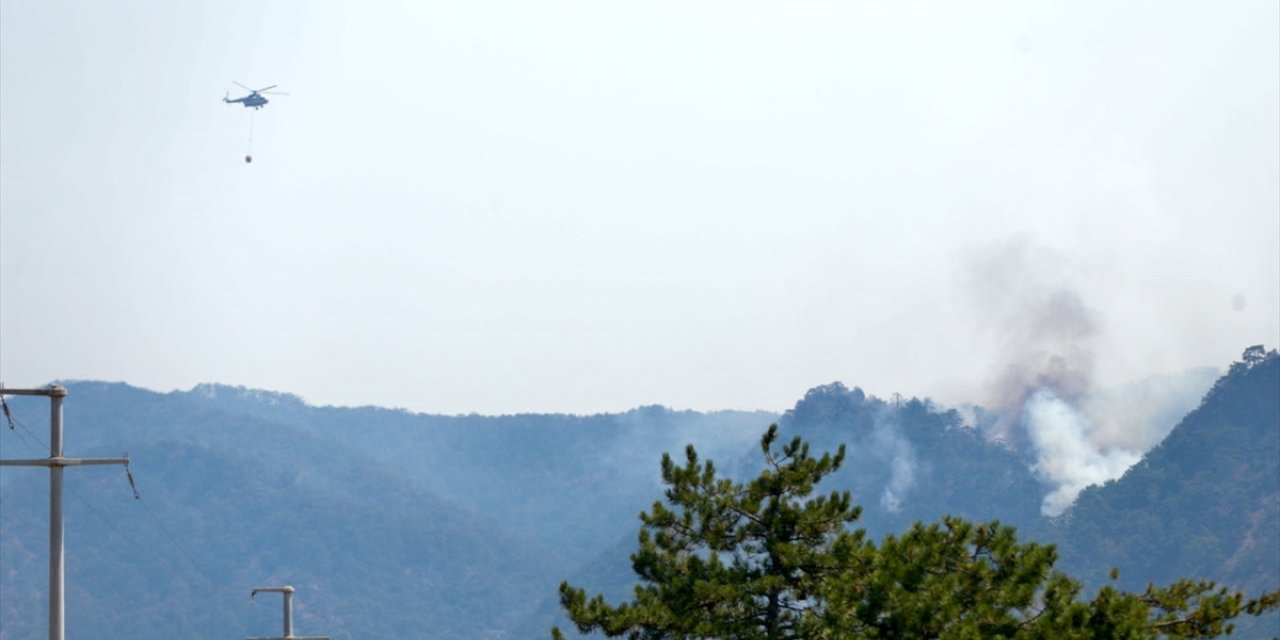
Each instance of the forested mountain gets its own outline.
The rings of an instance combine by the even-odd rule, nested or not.
[[[850,490],[865,510],[859,523],[873,537],[905,530],[913,521],[934,522],[949,514],[977,521],[996,519],[1017,526],[1025,539],[1056,543],[1062,555],[1059,567],[1082,578],[1091,589],[1110,583],[1111,568],[1120,569],[1120,587],[1140,591],[1148,582],[1169,583],[1180,577],[1206,578],[1256,593],[1280,588],[1280,418],[1275,405],[1280,401],[1280,357],[1255,350],[1214,385],[1201,406],[1181,421],[1165,440],[1122,478],[1084,491],[1075,508],[1057,518],[1045,518],[1039,509],[1047,487],[1036,477],[1030,452],[989,443],[954,410],[941,409],[922,399],[884,401],[838,383],[815,387],[779,420],[787,435],[801,435],[819,452],[847,445],[847,462],[822,488]],[[626,600],[634,576],[625,555],[636,548],[634,530],[594,563],[569,577],[571,583],[602,592],[615,601]],[[1241,619],[1242,629],[1269,637],[1280,632],[1276,615],[1257,620]],[[752,450],[734,464],[736,478],[746,478],[761,470],[759,452]],[[567,625],[550,597],[527,632],[550,623]],[[1169,457],[1169,450],[1182,450],[1183,463]]]
[[[1044,488],[1030,469],[1031,462],[1024,454],[988,441],[971,425],[965,425],[957,412],[918,398],[887,401],[867,396],[862,390],[835,383],[811,389],[779,422],[786,436],[800,435],[819,450],[832,450],[844,443],[847,448],[847,463],[828,480],[835,487],[849,490],[864,510],[861,525],[874,535],[901,530],[914,521],[934,521],[947,514],[976,519],[998,519],[1019,524],[1037,519]]]
[[[412,636],[468,639],[496,634],[529,607],[527,594],[549,588],[550,576],[571,566],[560,555],[524,535],[419,488],[372,459],[286,425],[119,385],[70,384],[66,413],[66,451],[71,455],[131,454],[141,500],[133,501],[124,473],[117,467],[70,468],[67,475],[67,625],[69,637],[140,638],[201,637],[218,638],[266,635],[281,628],[277,601],[254,605],[248,596],[252,587],[288,583],[298,588],[296,630],[339,638]],[[3,570],[0,638],[38,638],[44,626],[47,550],[47,471],[7,469],[0,526],[0,566]],[[13,403],[13,412],[27,426],[6,434],[4,457],[39,457],[18,436],[47,438],[46,407],[29,401]]]
[[[865,510],[859,524],[876,536],[948,514],[1015,524],[1026,537],[1059,543],[1065,568],[1096,584],[1116,565],[1127,585],[1198,575],[1257,590],[1280,587],[1280,426],[1277,357],[1257,352],[1233,368],[1159,446],[1121,479],[1086,491],[1073,509],[1053,521],[1039,514],[1045,489],[1027,452],[991,442],[956,412],[923,399],[879,399],[838,383],[813,388],[784,415],[740,412],[702,413],[651,407],[604,415],[439,416],[376,408],[313,407],[288,394],[212,385],[166,394],[101,382],[67,382],[65,451],[74,456],[131,455],[141,499],[135,501],[118,466],[67,470],[68,637],[223,638],[274,633],[279,627],[278,600],[249,601],[251,587],[286,583],[295,585],[296,631],[341,639],[378,637],[491,638],[543,637],[559,618],[555,586],[565,577],[594,591],[624,591],[633,579],[625,555],[635,548],[636,514],[661,498],[659,458],[692,443],[724,473],[744,479],[759,472],[758,437],[774,421],[786,437],[801,435],[819,451],[847,445],[847,461],[823,490],[848,489]],[[5,468],[0,483],[0,640],[38,637],[45,621],[48,474],[44,470]],[[0,429],[3,458],[46,456],[48,400],[10,397],[15,427]]]
[[[200,385],[189,392],[174,394],[192,402],[277,421],[378,460],[384,469],[476,512],[486,514],[554,548],[575,550],[598,545],[600,540],[614,538],[652,498],[659,476],[655,462],[663,452],[678,449],[694,439],[705,443],[710,450],[736,455],[777,415],[760,412],[712,412],[675,411],[659,406],[642,407],[624,413],[584,416],[548,414],[439,416],[370,407],[352,408],[310,407],[293,396],[214,385]]]
[[[737,455],[739,437],[749,439],[777,416],[744,412],[696,413],[649,407],[612,415],[432,416],[375,408],[315,408],[287,394],[205,384],[188,392],[159,394],[121,384],[72,381],[65,404],[66,452],[74,456],[131,454],[142,500],[133,501],[123,472],[114,466],[67,471],[68,630],[104,630],[105,637],[232,637],[266,633],[279,627],[278,607],[251,605],[248,589],[277,581],[297,586],[298,630],[340,638],[392,636],[392,631],[442,638],[509,637],[507,631],[605,540],[614,540],[659,485],[653,460],[698,434],[718,438]],[[0,638],[27,638],[44,625],[47,516],[47,471],[5,468],[0,528]],[[48,399],[16,397],[8,399],[17,424],[0,435],[5,458],[47,456]]]
[[[1112,566],[1120,570],[1121,584],[1135,589],[1150,581],[1168,581],[1177,577],[1205,577],[1256,590],[1280,587],[1280,356],[1254,347],[1215,384],[1199,407],[1188,414],[1168,436],[1120,479],[1086,489],[1045,537],[1057,541],[1063,553],[1063,567],[1098,584]]]
[[[837,382],[813,388],[777,421],[785,437],[802,436],[817,451],[833,451],[844,443],[847,457],[842,468],[827,479],[825,489],[848,489],[864,511],[858,525],[873,535],[902,530],[915,521],[934,521],[946,514],[1024,523],[1038,518],[1042,489],[1023,455],[984,440],[976,430],[963,424],[958,413],[919,399],[884,401]],[[636,548],[637,509],[627,517],[625,531],[603,553],[567,579],[615,598],[626,597],[634,578],[627,555]],[[763,467],[757,440],[764,430],[759,423],[748,428],[753,439],[731,457],[707,453],[722,473],[739,480],[757,475]],[[525,638],[553,624],[565,625],[555,593],[547,594],[538,612],[522,629]],[[658,489],[651,490],[644,508],[662,496]],[[659,456],[644,462],[657,473]],[[705,452],[697,438],[698,451]],[[670,449],[674,456],[681,448]]]

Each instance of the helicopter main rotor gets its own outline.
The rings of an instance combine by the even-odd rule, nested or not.
[[[246,90],[256,94],[279,95],[291,95],[284,92],[271,92],[270,89],[273,89],[279,85],[271,85],[267,87],[259,89],[254,89],[236,81],[233,81],[234,84]]]

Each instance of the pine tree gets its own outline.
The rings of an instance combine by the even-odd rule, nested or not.
[[[798,436],[776,452],[777,426],[771,426],[760,441],[766,467],[758,477],[743,484],[718,476],[712,461],[701,461],[689,445],[683,467],[664,454],[662,469],[666,497],[640,516],[639,550],[630,558],[640,580],[631,602],[613,605],[565,582],[560,585],[560,602],[579,631],[640,640],[710,639],[755,640],[897,638],[1131,639],[1216,637],[1232,632],[1231,620],[1245,613],[1257,615],[1280,607],[1280,591],[1251,599],[1208,581],[1180,580],[1167,587],[1150,586],[1141,594],[1105,587],[1091,600],[1082,600],[1080,582],[1052,568],[1058,557],[1054,546],[1018,542],[1014,528],[995,522],[976,524],[948,516],[935,525],[916,524],[900,536],[888,535],[880,545],[866,541],[864,531],[849,529],[861,514],[846,491],[814,496],[815,486],[844,462],[844,448],[816,459]],[[552,629],[553,638],[563,639],[560,629]]]
[[[602,631],[607,635],[634,638],[690,638],[785,639],[802,637],[800,623],[824,577],[837,570],[832,547],[839,539],[847,546],[861,539],[861,534],[848,533],[848,525],[858,519],[861,510],[852,505],[848,491],[810,498],[815,486],[822,478],[838,469],[844,458],[843,446],[835,455],[811,456],[808,445],[797,437],[777,451],[773,448],[778,436],[776,424],[762,436],[761,447],[767,467],[760,476],[745,484],[718,477],[712,461],[701,462],[692,446],[687,447],[685,465],[679,466],[666,454],[661,462],[667,505],[656,501],[650,512],[641,514],[640,550],[632,556],[633,567],[643,583],[635,588],[635,602],[615,606],[607,605],[601,595],[587,600],[584,590],[561,583],[561,602],[581,632]]]

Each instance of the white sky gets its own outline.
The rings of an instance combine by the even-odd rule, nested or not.
[[[1087,339],[1102,383],[1232,361],[1248,344],[1280,344],[1280,4],[1273,2],[822,2],[680,1],[129,2],[0,0],[0,377],[11,387],[78,378],[119,380],[164,391],[210,381],[295,392],[316,404],[379,404],[432,412],[603,411],[656,403],[682,408],[786,409],[810,387],[839,379],[870,391],[979,402],[1006,356],[987,298],[974,293],[973,265],[1016,245],[1040,288],[1070,287],[1097,316],[1099,333]],[[220,101],[234,81],[291,92],[254,115],[253,164],[244,164],[252,111]]]

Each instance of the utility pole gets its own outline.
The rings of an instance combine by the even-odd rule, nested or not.
[[[41,389],[8,389],[0,387],[0,395],[48,396],[51,404],[50,425],[50,457],[45,459],[0,460],[0,466],[39,466],[48,467],[50,471],[50,492],[49,611],[48,635],[50,640],[65,640],[64,579],[63,470],[68,466],[122,464],[128,466],[129,458],[68,458],[63,456],[62,400],[67,394],[67,390],[58,384]]]
[[[283,605],[284,635],[279,637],[252,637],[245,640],[331,640],[326,636],[293,636],[292,615],[292,595],[295,591],[293,587],[287,585],[280,587],[261,587],[253,589],[251,593],[251,600],[258,592],[277,592],[283,594]]]

